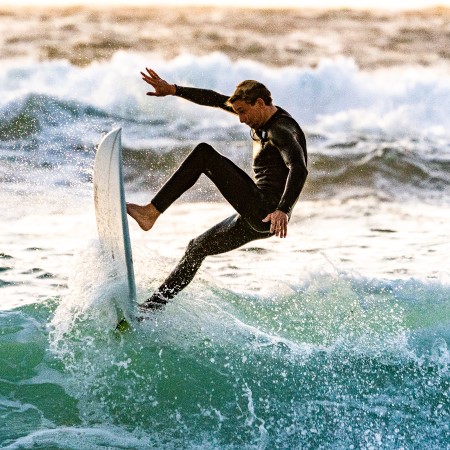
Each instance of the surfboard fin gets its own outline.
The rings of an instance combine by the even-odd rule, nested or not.
[[[130,329],[130,325],[126,319],[124,318],[122,318],[118,323],[115,329],[115,331],[124,332]]]

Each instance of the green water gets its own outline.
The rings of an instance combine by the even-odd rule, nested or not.
[[[389,284],[373,281],[317,278],[317,282],[299,288],[297,293],[278,298],[244,297],[224,291],[196,292],[125,332],[114,331],[114,317],[103,314],[108,302],[96,306],[96,311],[84,306],[68,315],[64,299],[54,298],[41,303],[1,313],[0,357],[2,362],[0,388],[0,445],[4,448],[86,449],[115,448],[297,449],[312,448],[449,449],[450,383],[448,341],[450,337],[448,288],[439,284],[424,284],[401,281]]]

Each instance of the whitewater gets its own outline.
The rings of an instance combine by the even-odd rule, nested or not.
[[[268,12],[244,12],[234,19],[222,10],[161,10],[139,14],[128,12],[99,22],[97,13],[79,8],[26,14],[3,12],[0,18],[3,43],[0,88],[0,448],[17,449],[450,449],[450,378],[449,374],[450,306],[449,234],[450,196],[449,66],[444,44],[446,11],[381,17],[373,13],[276,13],[277,28],[263,42],[275,44],[261,57],[252,45],[254,34],[262,33]],[[126,302],[121,281],[113,277],[99,247],[93,203],[92,176],[95,149],[105,132],[121,126],[127,201],[146,203],[196,144],[206,141],[250,173],[251,141],[249,130],[232,115],[174,98],[150,98],[138,72],[150,66],[169,82],[230,93],[241,79],[259,79],[271,89],[275,103],[289,111],[303,127],[308,141],[310,175],[290,222],[287,238],[251,243],[233,252],[208,258],[193,283],[168,305],[135,328],[117,333],[114,303]],[[163,214],[149,234],[129,221],[139,302],[145,300],[178,262],[190,240],[233,212],[205,177]],[[150,49],[148,22],[170,39],[163,52]],[[377,46],[381,30],[393,41],[391,50]],[[424,37],[433,39],[437,28],[440,33],[431,52]],[[81,44],[103,37],[103,44],[89,48]],[[417,35],[407,30],[413,16]],[[136,44],[124,45],[134,31]],[[101,23],[102,36],[92,33]],[[400,51],[407,44],[410,59]],[[203,20],[207,34],[198,31]],[[227,26],[214,29],[225,18]],[[40,34],[32,25],[42,23]]]

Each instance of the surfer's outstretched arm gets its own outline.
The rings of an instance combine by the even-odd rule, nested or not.
[[[151,203],[142,206],[130,203],[127,203],[127,212],[138,224],[145,232],[151,229],[159,216],[161,214],[155,206]]]
[[[236,114],[232,106],[227,103],[229,98],[228,96],[214,91],[213,90],[179,86],[175,84],[171,84],[162,78],[152,69],[146,68],[146,72],[140,72],[143,80],[154,88],[154,91],[147,92],[147,96],[152,96],[161,97],[171,95],[176,96],[200,105],[218,108],[234,114]]]

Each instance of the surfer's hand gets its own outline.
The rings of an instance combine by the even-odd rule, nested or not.
[[[270,222],[271,224],[270,228],[270,232],[281,238],[285,238],[287,235],[288,215],[282,211],[277,210],[272,213],[268,214],[263,220],[263,222]]]
[[[142,78],[146,83],[151,85],[154,89],[154,91],[147,92],[147,95],[152,96],[159,96],[174,95],[176,91],[175,85],[170,84],[166,81],[160,78],[158,74],[152,69],[146,68],[146,73],[141,71]]]

